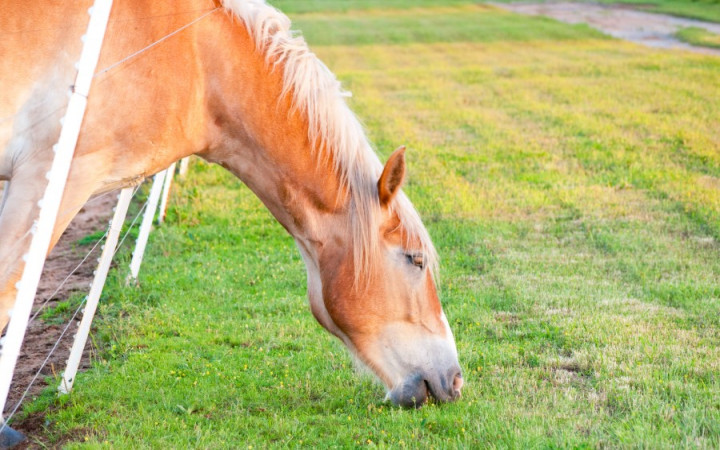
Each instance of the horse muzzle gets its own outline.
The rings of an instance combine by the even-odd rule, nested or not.
[[[458,399],[461,395],[461,390],[464,384],[460,368],[458,367],[453,367],[444,374],[436,372],[425,372],[419,371],[414,373],[408,377],[400,384],[391,390],[388,395],[391,401],[398,406],[419,408],[431,397],[440,402],[452,402]]]

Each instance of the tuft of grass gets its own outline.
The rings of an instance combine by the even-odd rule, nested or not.
[[[60,324],[68,322],[75,312],[80,303],[84,301],[85,294],[77,293],[73,293],[68,299],[60,301],[53,306],[45,309],[40,316],[44,323],[49,324]]]
[[[77,244],[82,246],[93,245],[99,240],[103,238],[105,234],[105,230],[99,230],[92,233],[76,241]]]
[[[688,28],[683,28],[676,32],[675,36],[680,40],[689,44],[713,48],[720,48],[720,35],[712,33],[703,28],[695,27],[686,27]]]

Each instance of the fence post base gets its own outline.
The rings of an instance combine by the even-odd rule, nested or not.
[[[25,435],[17,431],[6,425],[0,420],[0,424],[2,424],[2,428],[0,431],[0,449],[8,449],[13,447],[24,441],[26,439]]]
[[[186,157],[181,159],[180,164],[179,175],[181,176],[185,176],[188,170],[189,164],[189,158],[191,157]]]

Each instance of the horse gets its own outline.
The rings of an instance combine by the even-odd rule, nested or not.
[[[248,186],[294,239],[306,267],[309,307],[316,320],[377,376],[394,405],[419,408],[431,397],[442,403],[459,398],[463,382],[454,336],[441,306],[436,285],[438,257],[423,222],[402,189],[406,170],[404,146],[394,151],[383,166],[358,120],[345,102],[346,93],[333,73],[312,53],[303,37],[292,31],[288,17],[262,0],[117,0],[114,5],[49,251],[75,215],[90,197],[133,185],[186,156],[195,155],[226,168]],[[30,230],[47,183],[46,179],[75,71],[73,64],[79,53],[90,0],[71,2],[4,0],[0,24],[0,55],[0,180],[6,181],[0,212],[0,330],[7,324],[31,235]]]

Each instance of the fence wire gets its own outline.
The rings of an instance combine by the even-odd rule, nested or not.
[[[80,303],[48,354],[8,416],[0,426],[0,432],[2,432],[15,415],[45,367],[85,304],[87,295]],[[104,68],[94,74],[93,79],[106,73],[143,53],[214,13],[222,7],[214,7],[216,8],[199,10],[208,12],[181,27],[157,40],[151,44]],[[87,260],[100,244],[106,240],[109,230],[109,225],[104,234],[82,260],[59,285],[53,293],[42,303],[29,320],[28,325],[33,322],[51,300],[67,282],[70,278]],[[48,111],[41,117],[22,130],[12,134],[14,138],[30,132],[41,125],[61,111],[62,107]],[[146,201],[135,216],[113,253],[113,258],[121,247],[140,216],[147,209],[148,201]],[[50,31],[45,29],[36,29],[32,30],[22,30],[0,33],[0,36],[4,35],[37,32]],[[174,14],[161,15],[142,18],[126,19],[127,20],[144,20],[159,17],[166,17],[186,14],[198,11],[187,11]],[[19,111],[11,115],[0,118],[0,125],[17,117],[23,111]],[[44,105],[48,100],[43,100],[32,107],[36,108]],[[32,226],[20,240],[20,242],[33,230]],[[133,193],[133,197],[139,188],[139,185]],[[120,21],[116,20],[111,22],[116,24]],[[97,201],[97,197],[90,201]],[[71,26],[63,28],[75,28]]]
[[[19,399],[3,422],[0,426],[0,433],[5,428],[17,412],[30,391],[32,387],[39,377],[62,340],[80,312],[85,304],[87,297],[86,295],[79,305],[50,350],[47,356],[35,374]],[[147,208],[148,201],[147,199],[138,211],[123,235],[122,239],[120,240],[113,253],[113,257],[117,254],[124,242],[131,232],[137,221]],[[90,255],[105,238],[109,231],[109,224],[104,234],[90,251],[86,255],[78,266],[70,273],[56,290],[56,294],[62,286],[77,269],[87,260]],[[42,309],[53,296],[50,296],[36,313],[32,316],[31,321],[35,319]],[[137,186],[133,192],[133,197],[137,192],[141,186]]]

